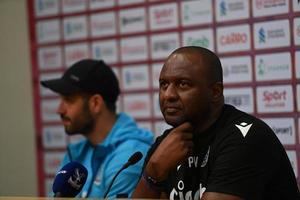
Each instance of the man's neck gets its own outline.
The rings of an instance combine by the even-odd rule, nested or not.
[[[87,139],[95,146],[100,143],[103,142],[108,135],[112,129],[117,119],[117,115],[114,113],[108,112],[104,114],[103,113],[99,116],[96,118],[95,125],[93,129],[90,133],[86,135]]]
[[[205,119],[202,120],[205,122],[201,123],[198,122],[199,126],[196,128],[195,132],[197,133],[201,133],[205,131],[211,127],[219,118],[222,112],[224,104],[219,104],[221,105],[216,105],[213,109],[210,116],[206,116]]]

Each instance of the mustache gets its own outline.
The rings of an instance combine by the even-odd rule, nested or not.
[[[61,114],[60,116],[61,120],[64,120],[71,121],[71,118],[65,115]]]

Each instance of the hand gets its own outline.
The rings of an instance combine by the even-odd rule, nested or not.
[[[189,122],[185,122],[172,130],[164,140],[160,144],[152,155],[146,166],[146,173],[153,178],[158,181],[162,181],[166,179],[170,171],[186,160],[188,156],[192,154],[193,148],[193,128]]]

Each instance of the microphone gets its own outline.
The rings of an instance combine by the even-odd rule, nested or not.
[[[139,151],[136,152],[132,155],[131,156],[128,160],[116,174],[113,178],[103,198],[107,198],[106,197],[110,190],[116,178],[120,173],[122,171],[128,167],[137,163],[143,156],[143,154]]]
[[[72,162],[68,163],[59,170],[55,177],[55,179],[52,188],[52,189],[54,193],[54,197],[75,197],[81,190],[87,179],[88,173],[87,169],[84,166],[77,162]]]

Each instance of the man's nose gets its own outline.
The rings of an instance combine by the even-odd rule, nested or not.
[[[172,100],[176,100],[178,98],[178,94],[176,88],[176,86],[172,84],[170,84],[166,89],[164,92],[165,99]]]
[[[57,114],[64,114],[66,109],[65,108],[64,102],[62,101],[60,101],[56,111]]]

